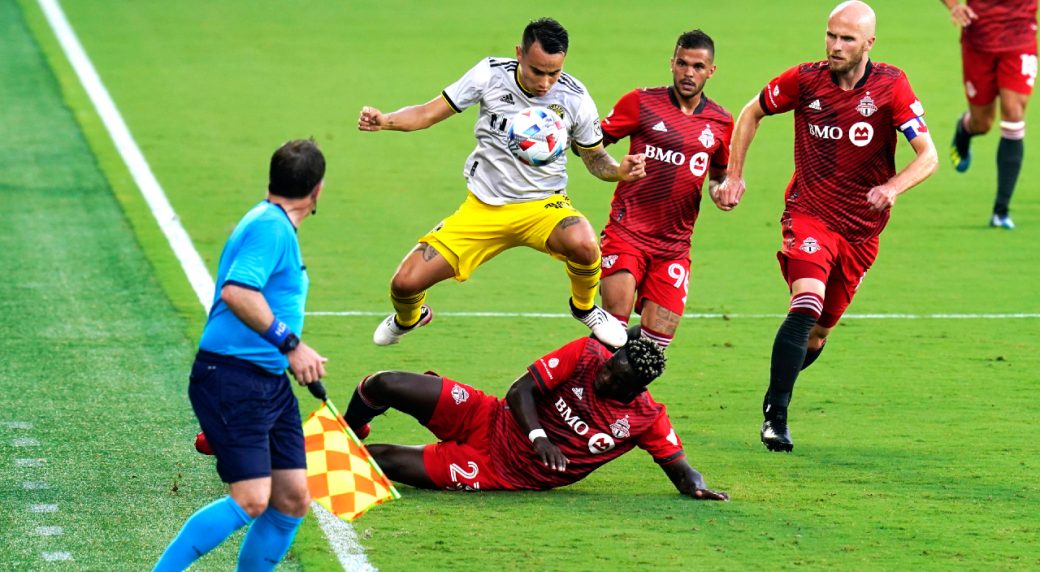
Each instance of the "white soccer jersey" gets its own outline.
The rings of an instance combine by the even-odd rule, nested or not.
[[[532,96],[519,85],[517,59],[487,58],[479,62],[462,77],[443,91],[442,95],[453,110],[459,113],[479,102],[480,110],[474,129],[477,145],[464,164],[464,174],[469,190],[484,204],[495,205],[540,200],[565,189],[567,184],[566,154],[548,166],[534,167],[523,164],[512,155],[507,146],[507,124],[516,113],[530,106],[547,107],[561,115],[572,142],[582,147],[594,147],[602,142],[602,134],[595,104],[580,81],[564,73],[545,96]]]

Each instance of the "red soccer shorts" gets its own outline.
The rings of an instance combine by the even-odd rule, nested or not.
[[[785,211],[781,219],[783,238],[783,248],[777,254],[782,272],[789,285],[802,278],[815,278],[825,283],[826,289],[822,314],[817,323],[826,328],[834,327],[852,300],[867,271],[875,261],[878,251],[878,236],[858,244],[851,244],[841,235],[832,231],[816,218],[805,214]]]
[[[494,413],[500,406],[498,399],[468,385],[443,377],[440,397],[430,420],[426,426],[441,442],[425,446],[423,454],[426,471],[431,480],[438,488],[446,490],[497,490],[506,488],[491,468],[490,457],[490,433]]]
[[[602,257],[602,277],[605,278],[621,271],[628,271],[635,278],[637,291],[636,312],[641,313],[644,300],[647,299],[674,313],[682,315],[685,309],[689,285],[690,258],[670,259],[653,257],[627,242],[608,226],[604,231],[601,245]]]
[[[1018,50],[1001,52],[987,52],[977,51],[962,40],[962,65],[965,89],[968,101],[974,105],[988,105],[996,99],[999,89],[1005,89],[1028,95],[1032,93],[1037,73],[1037,45],[1035,39],[1032,46]]]

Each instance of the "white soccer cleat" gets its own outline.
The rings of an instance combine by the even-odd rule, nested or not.
[[[373,342],[379,346],[386,346],[398,343],[404,335],[413,330],[426,325],[433,319],[432,309],[424,303],[421,308],[420,320],[415,324],[409,327],[404,327],[399,325],[396,320],[396,314],[391,314],[380,323],[373,334]]]
[[[1009,230],[1013,230],[1015,227],[1014,223],[1009,215],[1005,216],[1001,216],[997,214],[993,214],[990,222],[990,226]]]
[[[621,348],[628,340],[628,335],[625,326],[616,318],[602,309],[598,306],[594,306],[583,315],[575,308],[571,302],[572,315],[588,327],[597,339],[607,345],[616,348]]]

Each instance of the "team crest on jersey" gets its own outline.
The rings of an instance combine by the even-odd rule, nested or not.
[[[559,363],[559,359],[557,358],[550,358],[548,361],[548,367],[551,368],[555,368]]]
[[[546,106],[551,110],[555,112],[561,119],[565,119],[565,112],[563,106],[556,103]]]
[[[812,237],[809,237],[804,240],[802,244],[799,248],[800,250],[809,254],[812,254],[818,251],[820,247],[816,239]]]
[[[583,388],[581,387],[576,387],[571,389],[574,394],[579,400],[583,400]]]
[[[456,404],[459,405],[468,400],[469,394],[467,390],[456,383],[450,392]]]
[[[878,109],[873,99],[868,94],[862,98],[856,108],[859,113],[865,117],[869,117],[875,113]]]
[[[608,269],[612,267],[616,262],[619,255],[613,254],[611,255],[607,255],[603,256],[601,262],[602,268]]]
[[[713,133],[709,126],[705,126],[699,137],[699,141],[703,144],[704,147],[709,149],[713,146],[715,142],[715,138]]]
[[[615,422],[610,424],[611,433],[618,439],[625,439],[630,437],[630,427],[629,418],[626,414],[624,418],[616,420]]]

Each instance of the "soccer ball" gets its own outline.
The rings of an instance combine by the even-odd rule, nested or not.
[[[515,157],[525,164],[536,167],[548,165],[564,155],[568,142],[568,136],[565,124],[558,114],[548,108],[540,107],[530,107],[517,113],[510,122],[507,133],[509,148]]]

